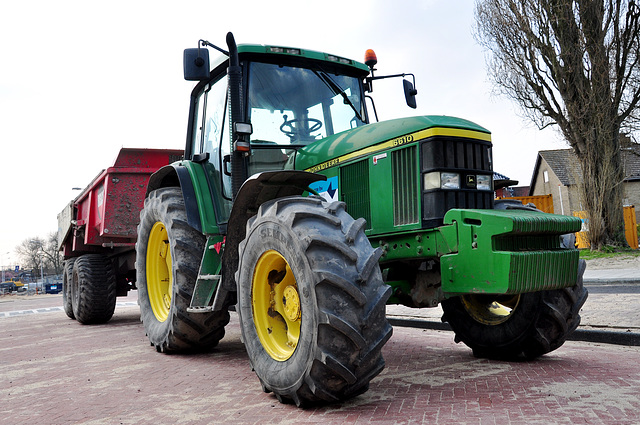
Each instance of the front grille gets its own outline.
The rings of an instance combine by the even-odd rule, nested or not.
[[[442,169],[480,170],[487,171],[492,171],[492,166],[490,160],[490,152],[491,144],[480,140],[456,138],[434,137],[425,140],[422,144],[423,162],[423,170]]]
[[[418,169],[416,159],[416,146],[409,147],[391,152],[392,166],[393,202],[394,226],[416,223],[419,221],[419,190],[417,181]]]
[[[347,204],[347,210],[352,217],[363,217],[367,222],[366,230],[371,227],[370,193],[369,186],[369,164],[367,160],[362,160],[340,168],[340,181],[341,199]]]
[[[483,140],[439,136],[423,140],[421,147],[421,170],[422,174],[434,171],[449,171],[459,173],[461,186],[468,176],[480,174],[492,175],[491,152],[491,143]],[[445,213],[452,208],[473,209],[492,209],[494,195],[492,191],[480,191],[476,189],[460,187],[462,189],[435,189],[423,192],[422,198],[423,206],[422,223],[424,227],[432,227],[442,225]]]

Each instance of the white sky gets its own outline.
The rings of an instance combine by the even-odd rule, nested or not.
[[[405,107],[400,79],[374,82],[374,96],[380,120],[412,115],[452,115],[468,119],[492,131],[495,170],[528,186],[538,150],[563,148],[567,146],[552,129],[541,132],[518,116],[516,106],[507,99],[494,97],[486,73],[484,53],[473,37],[474,0],[372,1],[326,0],[321,2],[237,0],[231,1],[81,1],[19,0],[0,4],[0,200],[0,264],[13,265],[19,262],[13,249],[24,240],[57,231],[57,215],[78,192],[71,187],[85,187],[100,170],[111,166],[121,147],[160,148],[184,148],[189,96],[193,84],[182,79],[182,52],[202,38],[224,47],[226,31],[233,31],[238,43],[276,44],[319,50],[362,61],[365,50],[372,47],[378,55],[378,75],[411,72],[416,76],[418,110]]]

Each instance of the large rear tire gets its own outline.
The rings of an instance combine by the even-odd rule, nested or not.
[[[364,233],[364,219],[355,220],[347,214],[341,201],[329,204],[318,198],[289,197],[265,203],[247,225],[246,239],[240,244],[240,258],[236,280],[238,284],[238,310],[243,338],[251,364],[266,392],[273,392],[281,402],[293,402],[297,405],[341,401],[365,392],[370,382],[385,366],[381,350],[393,332],[385,317],[385,305],[392,289],[384,284],[378,264],[381,251],[372,248]]]
[[[76,258],[70,258],[64,261],[63,280],[63,308],[67,316],[71,319],[76,319],[73,312],[72,297],[71,290],[73,278],[73,266]]]
[[[146,200],[138,229],[138,239],[136,245],[136,277],[141,318],[150,341],[158,352],[193,351],[206,351],[216,346],[225,333],[224,328],[229,321],[229,312],[225,309],[219,312],[192,313],[188,311],[205,245],[205,236],[188,225],[183,197],[180,188],[173,187],[159,189],[151,192]]]
[[[580,322],[579,312],[587,297],[587,291],[584,287],[582,277],[587,264],[584,260],[579,260],[578,281],[574,287],[514,295],[499,295],[469,294],[448,299],[441,303],[444,312],[443,321],[448,322],[455,333],[456,342],[463,342],[472,349],[475,357],[509,360],[532,359],[550,352],[562,346],[568,337],[578,326]]]
[[[110,320],[114,313],[116,301],[116,280],[111,261],[105,256],[98,254],[86,254],[77,258],[73,264],[73,268],[71,289],[72,307],[73,315],[77,321],[83,324],[95,324],[104,323]]]

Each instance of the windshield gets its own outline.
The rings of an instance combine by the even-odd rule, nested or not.
[[[306,145],[314,141],[364,124],[363,95],[361,88],[361,81],[355,77],[325,73],[324,71],[262,63],[251,63],[248,100],[250,119],[253,127],[252,144]]]

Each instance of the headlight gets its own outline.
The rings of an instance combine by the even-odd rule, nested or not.
[[[461,176],[459,173],[447,172],[432,172],[424,174],[423,181],[425,190],[441,189],[458,190],[461,188]],[[492,191],[492,179],[490,175],[476,175],[470,174],[466,176],[466,189],[474,189],[484,191]]]
[[[478,190],[482,190],[491,191],[492,189],[492,181],[491,176],[487,175],[478,175],[477,178],[477,188]]]
[[[424,190],[439,189],[440,187],[440,173],[438,172],[432,172],[424,175]]]
[[[460,189],[460,175],[456,173],[442,172],[431,172],[424,175],[424,190],[441,189]]]
[[[460,175],[456,173],[447,173],[443,172],[441,175],[441,188],[446,189],[460,189]]]

